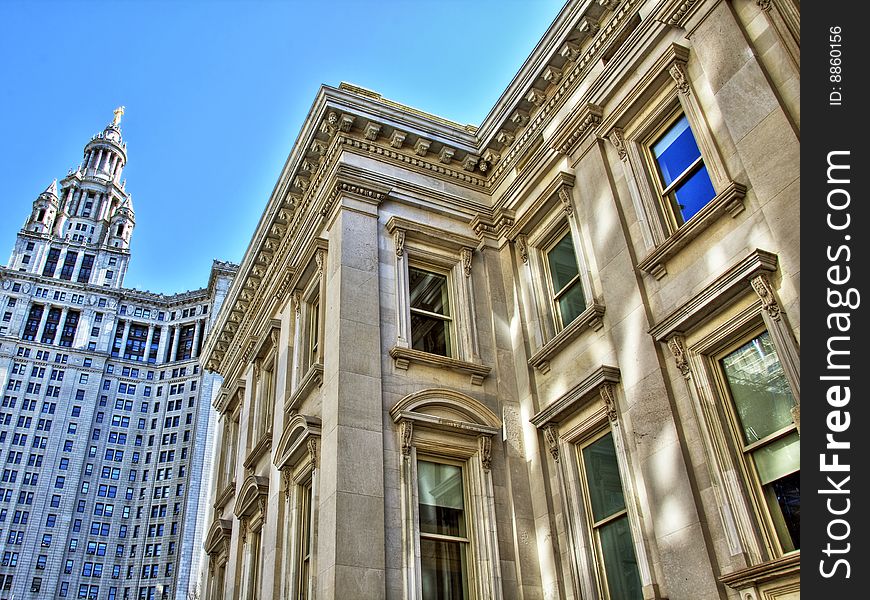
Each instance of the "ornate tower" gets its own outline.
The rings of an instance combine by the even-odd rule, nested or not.
[[[32,212],[18,236],[8,267],[20,271],[116,288],[121,288],[129,259],[129,249],[135,218],[131,195],[127,193],[121,175],[127,160],[126,146],[119,126],[125,107],[118,107],[111,122],[85,145],[82,163],[61,180],[59,192],[56,180],[35,200]]]

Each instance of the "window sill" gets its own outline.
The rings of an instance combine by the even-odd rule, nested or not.
[[[310,367],[300,382],[295,392],[290,396],[289,401],[285,403],[284,410],[288,413],[298,408],[302,402],[311,392],[316,387],[321,387],[323,382],[323,373],[324,367],[322,363],[313,363]]]
[[[409,348],[404,348],[396,346],[390,350],[390,355],[394,360],[395,367],[406,371],[411,363],[417,363],[470,375],[471,383],[475,385],[482,385],[483,381],[491,372],[491,368],[478,364],[433,354]]]
[[[660,280],[667,274],[666,263],[721,216],[726,211],[734,218],[744,210],[744,200],[747,189],[744,185],[732,181],[724,190],[715,197],[693,217],[638,263],[637,268]]]
[[[783,557],[729,573],[720,577],[719,581],[733,589],[739,590],[758,585],[771,581],[800,574],[800,551],[796,551]]]
[[[261,436],[249,453],[243,464],[245,468],[252,469],[263,455],[271,448],[272,438],[272,434],[271,430],[266,430]]]
[[[235,492],[235,480],[231,480],[223,489],[219,494],[218,492],[217,498],[213,506],[216,509],[220,509],[225,506],[230,499],[234,496]]]
[[[565,346],[573,340],[583,331],[587,329],[598,331],[603,327],[603,317],[605,310],[604,305],[593,303],[571,323],[545,344],[528,360],[528,364],[544,374],[550,371],[550,360]]]

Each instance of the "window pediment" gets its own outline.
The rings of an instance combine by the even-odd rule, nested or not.
[[[228,549],[232,532],[232,521],[225,519],[218,519],[213,522],[208,531],[203,547],[208,555],[226,553]]]
[[[411,421],[420,426],[436,429],[443,429],[464,432],[470,435],[494,435],[500,431],[501,422],[497,415],[476,399],[456,391],[444,389],[431,388],[416,392],[400,400],[390,411],[391,416],[396,423],[403,421]]]
[[[321,434],[321,419],[297,413],[287,424],[277,446],[275,454],[274,463],[279,470],[295,467],[310,451],[307,442],[319,439]]]
[[[262,476],[250,475],[244,482],[240,488],[233,512],[238,518],[248,517],[257,513],[263,513],[265,508],[266,497],[268,493],[269,483],[268,478]]]

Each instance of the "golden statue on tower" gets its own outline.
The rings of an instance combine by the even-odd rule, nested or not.
[[[117,128],[123,115],[125,111],[125,106],[120,106],[113,111],[114,115],[112,126]]]

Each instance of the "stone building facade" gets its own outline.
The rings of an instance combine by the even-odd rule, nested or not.
[[[202,354],[205,367],[225,378],[214,405],[220,415],[203,595],[206,599],[427,599],[792,600],[799,597],[799,338],[799,3],[788,0],[570,0],[480,126],[461,125],[396,103],[357,86],[322,87],[276,185]]]
[[[202,556],[198,540],[205,516],[201,473],[211,471],[212,394],[222,383],[217,375],[204,372],[197,362],[204,340],[230,284],[236,265],[214,262],[207,288],[167,295],[123,288],[130,253],[129,246],[135,219],[131,196],[120,176],[128,158],[120,127],[121,108],[112,123],[86,143],[83,164],[40,194],[17,237],[8,265],[0,268],[0,469],[0,599],[73,598],[123,600],[187,599],[191,566]]]

